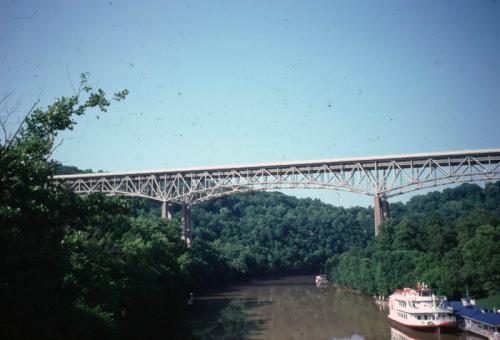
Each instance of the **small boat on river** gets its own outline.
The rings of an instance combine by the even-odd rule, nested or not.
[[[388,317],[392,320],[403,325],[413,328],[424,328],[429,329],[445,327],[453,327],[456,321],[452,308],[448,308],[446,304],[446,296],[436,296],[431,289],[423,283],[418,283],[415,289],[411,288],[397,289],[393,294],[389,296],[389,313]]]
[[[317,287],[320,288],[326,288],[328,283],[328,281],[326,275],[322,274],[321,275],[317,275],[315,281]]]

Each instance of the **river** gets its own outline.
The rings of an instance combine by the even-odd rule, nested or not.
[[[314,287],[314,276],[296,276],[278,279],[253,281],[249,283],[231,286],[196,298],[190,308],[191,327],[194,338],[203,339],[351,339],[395,339],[399,340],[418,339],[439,339],[443,340],[460,339],[481,339],[470,334],[458,333],[419,332],[391,325],[387,318],[388,312],[373,302],[372,298],[329,287],[323,289]]]

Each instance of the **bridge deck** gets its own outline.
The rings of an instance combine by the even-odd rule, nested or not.
[[[405,154],[378,156],[340,158],[320,160],[275,162],[240,165],[230,165],[165,169],[98,173],[85,173],[66,175],[58,175],[53,178],[62,180],[69,179],[108,178],[115,177],[161,175],[169,177],[179,175],[179,174],[190,177],[195,177],[206,173],[225,174],[235,171],[245,175],[254,174],[263,169],[265,169],[271,173],[279,173],[280,169],[294,167],[300,170],[317,170],[327,165],[330,169],[336,169],[349,170],[361,163],[366,170],[380,170],[389,169],[395,161],[400,168],[409,168],[422,166],[431,159],[438,164],[444,166],[453,166],[460,165],[466,157],[471,157],[482,163],[496,164],[500,162],[500,148],[495,149],[470,150],[458,151]]]

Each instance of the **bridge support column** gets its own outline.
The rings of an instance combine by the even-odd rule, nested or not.
[[[191,207],[190,205],[186,203],[182,203],[182,217],[181,221],[182,229],[182,237],[185,241],[189,249],[190,246],[191,248],[192,238],[191,217]]]
[[[164,201],[162,204],[161,211],[161,216],[163,219],[172,220],[173,218],[173,207],[172,203]]]
[[[375,232],[375,236],[377,236],[381,233],[380,227],[381,223],[389,218],[389,204],[386,198],[381,196],[378,193],[374,198],[374,216]]]

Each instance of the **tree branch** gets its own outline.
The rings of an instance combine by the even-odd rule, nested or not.
[[[66,65],[66,73],[70,84],[74,94],[77,94],[75,90],[75,88],[70,76],[69,69],[68,65]]]
[[[7,98],[11,96],[12,94],[12,92],[9,92],[5,94],[0,100],[0,105],[4,103],[3,102],[7,100]]]
[[[50,152],[47,157],[47,160],[51,157],[53,153],[57,148],[63,144],[64,140],[65,139],[61,139],[61,140],[58,144],[54,146]]]
[[[9,138],[7,130],[7,124],[10,117],[16,110],[19,106],[19,100],[16,105],[12,108],[8,108],[8,106],[6,102],[5,105],[5,115],[4,119],[0,118],[0,124],[4,134],[4,137],[3,144],[6,144]],[[12,91],[4,95],[0,100],[0,105],[1,105],[12,95]]]
[[[10,137],[8,141],[6,141],[6,145],[3,149],[2,152],[6,152],[10,147],[12,143],[15,139],[21,130],[27,118],[31,115],[33,111],[40,101],[40,99],[38,99],[32,106],[28,112],[24,117],[20,123],[14,134]]]
[[[5,144],[8,138],[7,131],[5,126],[4,121],[0,120],[0,124],[4,134],[4,142]]]

